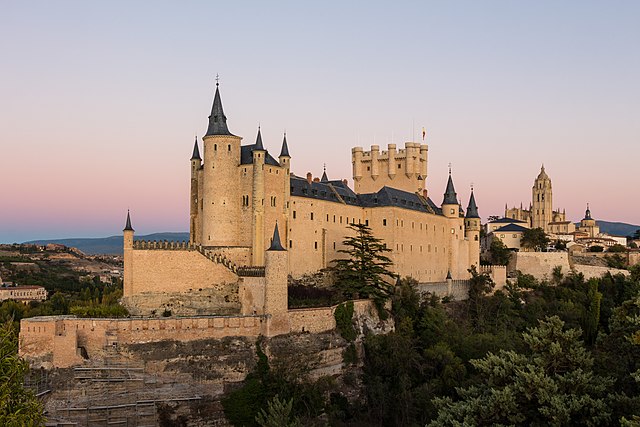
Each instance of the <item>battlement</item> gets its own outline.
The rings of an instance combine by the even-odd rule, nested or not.
[[[352,152],[353,174],[356,193],[369,193],[376,192],[383,187],[386,186],[411,192],[420,192],[425,189],[425,182],[427,174],[427,163],[428,145],[414,142],[406,142],[404,148],[397,149],[396,144],[388,144],[387,150],[381,151],[379,145],[372,145],[370,151],[366,151],[361,147],[353,147]]]

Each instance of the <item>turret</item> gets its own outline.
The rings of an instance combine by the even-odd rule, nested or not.
[[[276,223],[270,247],[265,254],[265,283],[264,312],[268,316],[266,336],[270,336],[290,332],[290,327],[288,313],[288,253],[281,243],[278,228],[278,224]]]
[[[372,145],[371,148],[371,176],[374,181],[379,175],[379,157],[380,153],[379,150],[380,150],[378,145]]]
[[[264,200],[265,196],[264,177],[264,171],[265,157],[267,153],[263,145],[260,126],[258,132],[255,145],[252,152],[253,160],[252,208],[252,265],[257,266],[264,266],[264,252],[265,248],[264,241]]]
[[[194,244],[197,240],[197,236],[199,235],[200,227],[198,219],[198,213],[199,187],[198,180],[199,174],[202,164],[198,146],[197,136],[195,139],[193,153],[190,160],[191,164],[191,174],[190,197],[190,243]]]
[[[396,166],[395,168],[396,162],[395,163],[396,153],[396,144],[388,144],[388,174],[391,179],[393,179],[396,175]]]
[[[468,206],[466,211],[465,222],[465,236],[469,243],[469,262],[477,267],[478,267],[480,250],[479,238],[481,225],[473,190],[472,188]]]
[[[290,156],[285,132],[283,137],[283,141],[280,155],[279,156],[279,163],[282,168],[284,168],[285,177],[283,181],[284,185],[283,193],[282,212],[282,224],[284,224],[283,236],[284,242],[288,241],[288,226],[289,210],[290,192],[291,194],[290,185]]]
[[[132,260],[133,254],[134,230],[131,224],[130,214],[128,209],[125,228],[123,230],[124,268],[123,296],[126,297],[132,295],[133,291],[132,287],[133,279],[132,275],[133,259]]]
[[[446,190],[444,194],[444,199],[442,205],[442,211],[444,216],[448,218],[454,218],[459,216],[459,205],[452,178],[450,169],[448,179]]]
[[[353,178],[356,183],[362,178],[362,171],[363,147],[353,147],[352,152]]]
[[[216,83],[216,89],[206,134],[203,138],[204,154],[204,162],[201,175],[203,180],[202,187],[202,194],[198,194],[202,205],[201,212],[203,217],[198,219],[202,229],[200,237],[195,239],[201,244],[207,246],[239,246],[239,222],[241,205],[238,201],[238,166],[240,162],[241,146],[241,138],[232,134],[229,130],[227,124],[227,118],[224,113],[218,83]]]

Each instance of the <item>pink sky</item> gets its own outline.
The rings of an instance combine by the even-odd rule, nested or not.
[[[320,175],[325,162],[330,178],[351,178],[350,147],[419,140],[421,126],[428,128],[429,160],[428,190],[435,203],[441,203],[447,176],[447,163],[452,162],[455,186],[466,208],[472,181],[481,216],[502,215],[505,205],[529,204],[532,184],[543,162],[553,182],[555,208],[566,208],[568,219],[580,220],[588,201],[595,218],[640,224],[640,198],[637,193],[640,152],[640,55],[637,50],[639,5],[632,1],[609,4],[577,2],[523,4],[496,2],[427,3],[419,5],[372,3],[366,9],[334,3],[276,8],[261,3],[214,6],[207,3],[170,4],[115,2],[100,5],[71,2],[16,2],[5,5],[0,20],[0,46],[3,60],[0,75],[0,242],[62,237],[119,235],[129,207],[137,233],[188,230],[189,159],[195,134],[202,138],[213,98],[215,73],[221,74],[221,92],[230,130],[252,144],[260,122],[266,148],[276,155],[286,128],[294,173]]]

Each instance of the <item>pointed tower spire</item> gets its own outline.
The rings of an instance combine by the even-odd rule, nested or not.
[[[267,250],[272,251],[285,251],[285,250],[281,243],[279,234],[278,230],[278,226],[277,221],[274,230],[274,232],[270,248]]]
[[[124,229],[122,230],[125,231],[134,231],[131,224],[130,213],[128,209],[127,213],[126,224]]]
[[[477,207],[474,195],[473,189],[472,189],[470,198],[466,213],[466,218],[480,218],[479,216]]]
[[[197,136],[195,138],[193,153],[192,156],[190,160],[202,160],[200,156],[198,145]]]
[[[326,164],[324,164],[323,167],[323,174],[321,178],[321,182],[327,182],[329,181],[326,173]]]
[[[213,103],[207,131],[205,136],[216,135],[233,135],[229,130],[227,126],[227,119],[224,113],[220,95],[219,90],[219,82],[217,80],[216,82],[216,90]],[[216,76],[216,80],[219,79]]]
[[[446,277],[446,280],[452,280],[452,277],[451,272],[449,269]]]
[[[264,148],[261,135],[261,129],[259,125],[258,130],[258,132],[255,145],[254,150],[263,150],[264,152]]]
[[[458,204],[457,195],[454,186],[451,174],[451,169],[449,169],[449,174],[448,181],[445,193],[444,194],[444,200],[442,204],[444,205],[449,204]]]
[[[290,157],[288,148],[286,136],[286,131],[284,134],[281,152],[279,156],[280,157]]]
[[[591,215],[590,206],[589,208],[589,203],[587,203],[587,208],[585,212],[585,219],[589,220],[592,219]]]

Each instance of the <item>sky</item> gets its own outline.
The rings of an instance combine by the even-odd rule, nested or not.
[[[220,75],[220,91],[230,131],[253,144],[260,123],[265,147],[277,156],[286,129],[293,174],[321,176],[325,162],[329,179],[351,178],[351,147],[420,141],[424,125],[430,154],[427,187],[434,202],[441,204],[450,162],[456,189],[466,208],[472,183],[481,216],[503,215],[505,205],[529,204],[533,182],[543,163],[553,182],[554,208],[566,209],[568,220],[581,220],[588,201],[594,218],[640,224],[640,49],[640,1],[386,1],[262,2],[234,1],[5,1],[0,1],[0,242],[19,242],[34,239],[120,235],[128,208],[137,234],[188,230],[189,164],[194,138],[204,136],[215,89],[215,75]]]

